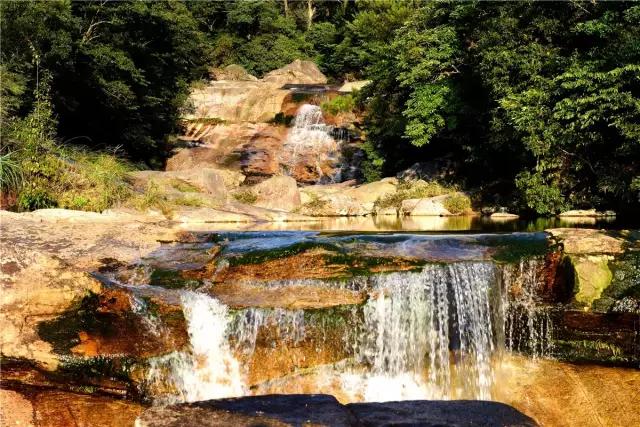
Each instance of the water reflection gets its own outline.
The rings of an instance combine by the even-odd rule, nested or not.
[[[488,217],[472,216],[456,216],[450,217],[428,216],[407,216],[403,217],[389,216],[369,216],[365,217],[320,217],[307,221],[284,222],[244,223],[225,223],[187,224],[183,226],[194,231],[202,230],[239,231],[345,231],[471,231],[494,232],[515,232],[520,231],[529,232],[542,231],[549,228],[570,227],[591,227],[616,228],[616,218],[569,217],[565,218],[539,218],[532,220],[510,219],[493,219]]]

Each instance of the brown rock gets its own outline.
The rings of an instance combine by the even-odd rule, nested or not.
[[[290,212],[298,208],[301,204],[300,193],[295,179],[287,176],[274,176],[256,185],[251,189],[257,197],[257,199],[254,205],[263,208]]]
[[[568,254],[619,254],[624,252],[624,247],[625,239],[618,233],[601,230],[591,229],[569,228],[559,228],[555,229],[545,230],[550,234],[561,241],[564,247],[564,252]]]
[[[283,85],[286,84],[327,84],[327,77],[320,71],[314,62],[296,59],[291,63],[279,69],[274,70],[266,74],[262,80],[266,82],[271,82]]]
[[[65,427],[69,426],[90,427],[132,426],[136,418],[145,408],[141,405],[131,402],[105,397],[91,396],[65,392],[52,391],[39,393],[34,399],[35,415],[36,424],[40,427]]]
[[[23,427],[35,427],[33,409],[32,403],[21,394],[11,390],[0,389],[0,427],[14,427],[18,426]]]

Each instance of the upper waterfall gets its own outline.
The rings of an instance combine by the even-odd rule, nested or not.
[[[343,132],[336,132],[336,127],[326,124],[320,107],[316,105],[303,104],[297,112],[284,144],[283,157],[280,162],[284,167],[284,173],[288,175],[295,166],[303,164],[314,169],[315,174],[320,177],[322,182],[334,182],[340,180],[340,173],[341,143],[345,136]]]

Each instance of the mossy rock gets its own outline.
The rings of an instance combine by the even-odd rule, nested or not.
[[[594,301],[598,300],[611,283],[613,276],[609,267],[609,262],[614,258],[608,255],[570,255],[569,258],[575,272],[575,276],[573,304],[577,307],[585,309],[592,309]]]

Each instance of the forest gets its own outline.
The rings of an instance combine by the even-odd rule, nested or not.
[[[83,192],[98,191],[100,200],[88,208],[101,211],[125,196],[118,180],[129,168],[162,168],[172,139],[179,132],[181,111],[191,85],[205,78],[210,67],[238,64],[257,77],[297,59],[312,59],[332,82],[361,79],[372,81],[357,94],[355,107],[362,113],[366,156],[363,168],[365,180],[373,181],[395,174],[418,161],[446,159],[456,166],[455,184],[476,191],[483,199],[531,215],[552,215],[568,209],[597,208],[632,214],[640,209],[640,5],[633,2],[479,2],[435,2],[416,0],[375,1],[260,0],[207,2],[171,1],[164,2],[122,1],[76,2],[61,0],[44,2],[1,1],[1,188],[3,195],[16,194],[18,210],[57,206],[87,208],[87,195],[73,187],[85,182]],[[71,190],[67,203],[58,196]]]

